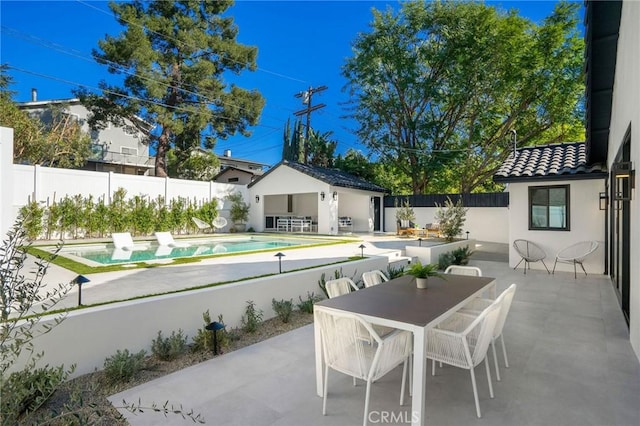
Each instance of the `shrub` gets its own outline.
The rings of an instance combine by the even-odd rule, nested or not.
[[[253,301],[247,301],[247,306],[245,310],[245,315],[243,315],[241,321],[243,330],[246,332],[251,333],[255,332],[258,328],[263,318],[263,313],[261,310],[257,310]]]
[[[448,197],[443,206],[439,205],[436,202],[437,210],[435,216],[440,225],[440,231],[444,236],[447,241],[453,241],[455,237],[462,232],[462,228],[465,222],[466,218],[467,209],[463,207],[462,200],[460,199],[454,204]]]
[[[174,330],[169,337],[163,338],[161,331],[158,331],[158,335],[156,339],[153,340],[151,349],[153,354],[161,360],[166,361],[172,360],[177,358],[185,352],[186,348],[187,336],[183,335],[183,332],[180,328],[177,333]]]
[[[446,268],[451,265],[467,265],[470,257],[473,253],[471,249],[467,246],[461,247],[449,252],[444,253],[440,255],[438,265],[441,270],[447,269]]]
[[[397,278],[404,275],[404,270],[405,270],[404,266],[401,266],[397,268],[392,267],[390,264],[387,267],[387,275],[389,279],[392,279]]]
[[[287,300],[283,300],[277,301],[274,297],[272,300],[272,306],[278,317],[283,323],[288,323],[291,317],[293,310],[293,299]]]
[[[1,393],[4,397],[0,399],[0,412],[2,420],[2,424],[20,424],[19,418],[27,413],[36,411],[40,407],[48,400],[69,375],[70,371],[65,371],[63,366],[54,368],[46,366],[47,367],[34,369],[27,368],[21,371],[10,374],[8,378],[2,382]]]
[[[213,351],[213,345],[210,333],[205,327],[211,323],[211,319],[209,309],[202,314],[202,316],[204,323],[203,327],[199,329],[193,339],[191,348],[193,352],[206,351]]]
[[[122,351],[118,350],[115,355],[107,358],[104,363],[104,372],[108,381],[113,384],[118,383],[124,383],[130,380],[140,371],[144,368],[144,363],[145,351],[143,350],[134,354],[126,349]]]
[[[322,300],[321,296],[316,295],[312,292],[311,293],[307,292],[307,299],[303,300],[301,296],[299,296],[300,302],[297,306],[299,310],[306,313],[311,314],[313,313],[313,305],[318,301]]]

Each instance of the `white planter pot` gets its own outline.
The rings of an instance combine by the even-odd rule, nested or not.
[[[416,284],[418,289],[426,289],[428,284],[428,278],[416,278]]]

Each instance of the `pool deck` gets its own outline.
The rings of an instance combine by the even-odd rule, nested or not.
[[[152,268],[138,268],[129,270],[85,275],[90,281],[82,286],[82,304],[89,305],[128,299],[147,295],[158,294],[220,282],[230,281],[278,272],[278,258],[273,255],[278,251],[260,253],[204,258],[200,262],[177,265],[168,265]],[[418,245],[418,240],[414,238],[401,238],[393,234],[356,234],[347,237],[357,239],[353,242],[335,245],[282,250],[285,255],[282,259],[282,271],[286,271],[343,261],[349,257],[361,255],[360,245],[365,244],[364,256],[388,256],[392,258],[400,258],[402,249],[408,245]],[[46,288],[74,280],[78,274],[52,264],[45,278]],[[75,285],[58,307],[77,307],[77,286]],[[435,242],[422,241],[422,246]]]

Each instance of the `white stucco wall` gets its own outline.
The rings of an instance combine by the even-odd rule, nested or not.
[[[639,198],[640,174],[640,58],[639,52],[640,40],[640,2],[632,1],[624,1],[622,5],[622,12],[618,45],[609,140],[608,158],[608,165],[611,165],[623,141],[624,135],[631,124],[631,159],[636,170],[635,187],[632,193],[631,207],[630,266],[630,340],[636,354],[640,360],[640,261],[640,204]]]
[[[553,267],[555,256],[558,251],[574,243],[587,240],[594,240],[599,242],[598,250],[584,262],[584,266],[588,273],[604,274],[604,237],[605,211],[599,210],[599,192],[605,192],[605,181],[598,179],[589,180],[574,180],[509,184],[510,205],[508,222],[510,251],[509,260],[510,266],[514,267],[521,259],[510,244],[517,239],[525,239],[538,244],[548,255],[544,262],[551,271]],[[570,231],[529,230],[529,213],[528,188],[532,186],[565,185],[569,185],[569,193],[570,205],[569,209]],[[573,265],[559,263],[556,270],[565,271],[573,271]],[[531,269],[544,269],[544,265],[539,262],[531,263]]]
[[[508,228],[507,223],[509,219],[509,211],[507,207],[472,207],[467,211],[466,218],[461,237],[466,237],[466,231],[469,231],[469,237],[479,241],[505,243],[509,243]],[[416,216],[416,224],[422,228],[426,227],[426,224],[435,222],[436,207],[415,207],[414,212]],[[385,216],[384,223],[386,232],[396,232],[395,208],[385,208]]]
[[[385,270],[388,264],[388,257],[370,257],[362,260],[266,277],[181,293],[164,295],[70,312],[64,321],[50,332],[34,339],[35,351],[45,351],[41,364],[68,366],[73,363],[78,364],[73,376],[91,372],[95,369],[102,369],[105,358],[112,355],[118,350],[127,349],[132,352],[143,350],[150,352],[152,339],[156,339],[159,329],[166,336],[179,329],[183,329],[190,343],[193,336],[203,327],[202,313],[209,310],[212,320],[217,320],[219,314],[223,315],[224,323],[230,328],[240,326],[242,316],[249,300],[253,301],[257,309],[264,312],[264,320],[275,316],[272,306],[272,300],[291,299],[297,304],[300,296],[303,300],[307,298],[307,292],[322,295],[318,282],[322,274],[333,276],[335,271],[341,269],[344,275],[359,280],[363,272],[375,269]],[[25,363],[23,359],[13,367],[19,369]],[[274,269],[278,263],[274,258]]]
[[[16,214],[13,210],[13,136],[13,129],[0,127],[0,238],[4,240],[6,234],[12,224]]]

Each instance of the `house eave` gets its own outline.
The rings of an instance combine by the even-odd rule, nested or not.
[[[578,174],[556,175],[532,176],[510,177],[500,177],[494,176],[493,181],[496,183],[506,183],[539,182],[574,180],[583,180],[604,179],[608,177],[608,172],[593,172],[591,173]]]

